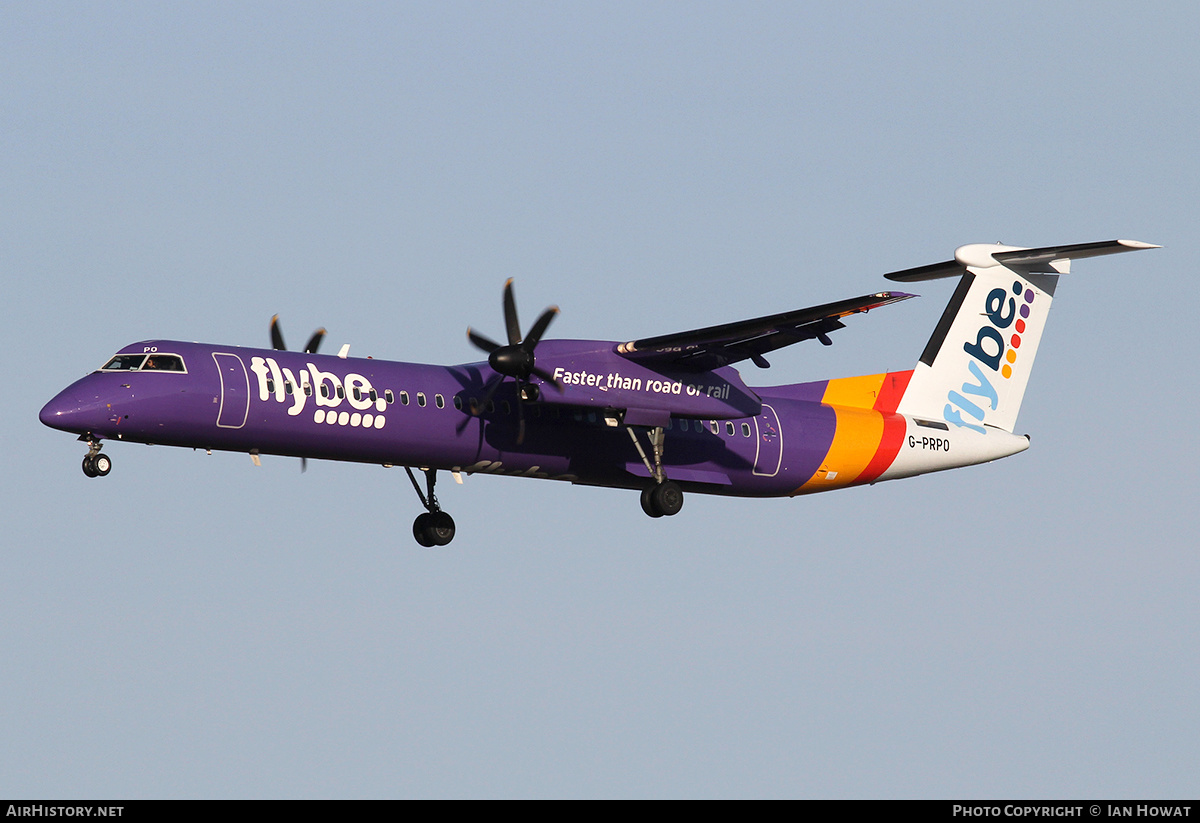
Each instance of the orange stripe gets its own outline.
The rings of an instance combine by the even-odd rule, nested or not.
[[[879,448],[884,432],[884,418],[880,413],[869,410],[835,407],[836,425],[833,441],[819,469],[798,491],[800,493],[845,486],[853,483],[871,463]]]
[[[828,381],[822,400],[823,404],[848,408],[869,409],[874,408],[879,396],[886,374],[871,375],[832,379]]]

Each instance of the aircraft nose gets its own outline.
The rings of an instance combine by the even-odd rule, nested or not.
[[[97,429],[108,416],[107,411],[96,396],[85,397],[73,386],[65,389],[44,405],[39,414],[39,420],[46,426],[60,430],[80,433]]]

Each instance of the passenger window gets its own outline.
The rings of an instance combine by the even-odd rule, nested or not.
[[[371,389],[369,393],[369,399],[374,402],[378,399],[378,395],[376,389]]]
[[[407,391],[400,391],[400,401],[402,405],[407,406],[409,403],[409,396]]]
[[[461,411],[463,407],[462,397],[457,395],[453,399],[453,404],[456,409]]]
[[[360,388],[357,386],[355,386],[352,391],[352,396],[355,401],[361,401],[362,397]]]
[[[389,404],[394,404],[395,398],[392,390],[388,389],[384,393],[385,401]]]
[[[726,421],[726,431],[729,436],[733,436],[735,433],[735,428],[733,423]]]
[[[330,397],[329,386],[322,381],[320,390],[321,396],[327,399]]]
[[[426,397],[423,392],[418,392],[416,396],[418,405],[422,408],[426,406]]]
[[[345,399],[345,394],[344,389],[340,384],[336,389],[337,397],[340,399]]]
[[[311,396],[313,394],[311,384],[305,382],[303,385],[303,392],[305,396]]]
[[[751,433],[751,429],[748,423],[743,422],[741,425],[742,433],[744,437],[750,437]]]
[[[272,394],[275,390],[275,387],[273,379],[268,378],[266,382],[268,392]]]
[[[445,404],[444,398],[442,394],[438,393],[439,394],[435,394],[435,403],[436,407],[440,409],[444,408]]]
[[[285,393],[289,396],[293,394],[293,384],[289,381],[285,381]]]

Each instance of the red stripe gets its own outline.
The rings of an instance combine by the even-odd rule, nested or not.
[[[900,450],[906,428],[906,422],[902,416],[888,413],[883,416],[883,431],[880,444],[871,460],[856,480],[856,484],[873,482],[889,467]],[[900,373],[906,376],[905,385],[912,372]],[[885,384],[890,381],[885,380]]]
[[[885,414],[891,414],[895,412],[913,374],[913,370],[887,373],[885,377],[873,408]]]

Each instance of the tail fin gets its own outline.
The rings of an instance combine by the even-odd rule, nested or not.
[[[988,425],[1012,433],[1059,277],[1070,271],[1070,260],[1157,247],[1129,239],[1032,249],[999,245],[977,244],[958,247],[953,261],[887,274],[889,280],[911,282],[958,276],[962,278],[925,349],[896,411],[912,416],[946,420],[950,424],[983,432]]]

